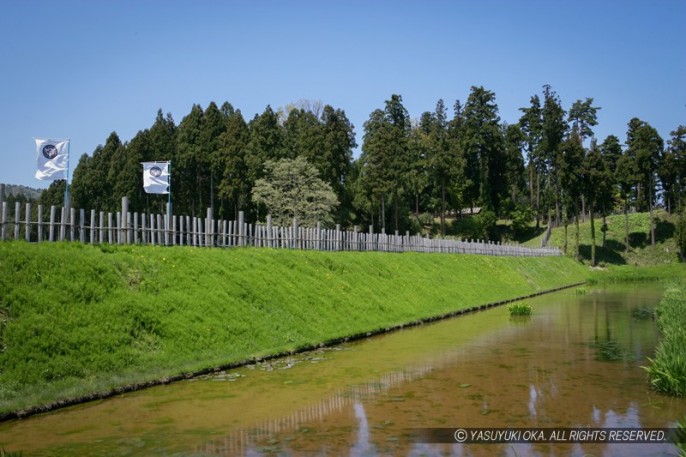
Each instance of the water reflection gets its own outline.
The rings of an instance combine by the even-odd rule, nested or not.
[[[478,445],[414,443],[407,431],[417,427],[665,427],[686,411],[686,401],[658,396],[650,391],[641,367],[658,339],[654,321],[631,319],[631,308],[658,302],[659,290],[605,290],[579,297],[570,292],[541,297],[530,301],[535,313],[528,321],[511,321],[505,307],[355,343],[243,369],[217,377],[165,386],[106,401],[0,426],[0,444],[9,449],[24,449],[28,455],[206,455],[210,456],[337,455],[536,456],[631,455],[624,444],[538,444]],[[616,362],[598,360],[596,342],[611,341],[627,355]],[[642,447],[638,453],[645,455],[677,455],[672,445]]]

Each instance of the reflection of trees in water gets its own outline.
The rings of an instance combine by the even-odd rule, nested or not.
[[[370,450],[369,435],[369,429],[364,408],[362,401],[387,392],[391,389],[404,383],[413,381],[422,377],[433,370],[447,365],[454,356],[450,357],[446,354],[444,358],[430,365],[425,365],[412,369],[387,374],[380,377],[378,381],[349,386],[343,390],[330,394],[317,403],[296,411],[288,416],[259,423],[253,427],[236,429],[223,438],[206,444],[195,450],[195,454],[228,456],[233,455],[262,455],[255,450],[258,442],[269,442],[268,438],[277,434],[296,429],[305,424],[315,422],[321,422],[326,416],[340,412],[352,405],[354,413],[358,423],[358,439],[354,446],[359,452],[350,455],[367,455]]]

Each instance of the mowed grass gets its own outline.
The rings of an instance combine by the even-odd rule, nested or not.
[[[678,252],[674,237],[676,216],[667,214],[664,210],[654,212],[656,245],[651,246],[650,227],[650,213],[629,213],[629,253],[626,252],[626,242],[625,217],[622,213],[606,217],[607,227],[605,247],[602,247],[602,218],[595,218],[596,240],[596,261],[602,264],[641,266],[674,263],[679,261]],[[590,262],[592,241],[590,219],[579,224],[579,253],[582,260],[586,263]],[[564,245],[564,227],[557,227],[552,230],[549,245],[562,249]],[[576,230],[575,224],[571,223],[568,227],[567,252],[570,256],[574,254]],[[540,246],[542,234],[524,243],[527,246]]]
[[[171,376],[306,347],[335,339],[393,326],[478,305],[584,281],[587,269],[569,258],[514,258],[440,254],[338,253],[260,249],[200,249],[187,247],[93,246],[74,243],[29,244],[22,242],[0,242],[0,412],[16,411]]]

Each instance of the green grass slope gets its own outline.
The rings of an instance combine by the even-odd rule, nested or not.
[[[570,258],[513,258],[436,254],[332,253],[261,249],[198,249],[186,247],[90,246],[76,243],[30,244],[19,242],[0,242],[0,412],[15,411],[174,375],[291,350],[483,304],[584,281],[588,271]]]
[[[666,264],[679,262],[678,252],[674,238],[675,228],[675,216],[671,216],[663,211],[655,211],[656,245],[651,247],[650,232],[650,220],[649,213],[635,213],[629,214],[629,253],[626,252],[625,233],[625,216],[621,214],[608,216],[605,246],[602,248],[602,218],[595,218],[596,236],[596,254],[597,262],[603,264],[640,266]],[[579,234],[580,256],[583,261],[589,263],[591,255],[591,228],[590,219],[579,224]],[[557,227],[552,230],[549,245],[561,248],[564,246],[564,227]],[[576,227],[571,223],[568,227],[568,254],[572,255],[574,250]],[[524,243],[528,246],[541,246],[542,234]]]

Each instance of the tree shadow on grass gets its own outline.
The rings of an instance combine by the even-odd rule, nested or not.
[[[674,237],[675,231],[675,225],[671,222],[666,220],[662,220],[655,218],[655,239],[656,243],[662,243],[669,239]],[[650,237],[650,231],[646,232],[633,232],[629,234],[629,243],[631,248],[644,248],[651,244]]]
[[[627,263],[620,253],[620,251],[624,252],[624,244],[611,240],[607,240],[604,248],[599,245],[596,246],[596,263],[602,263],[618,265],[624,265]],[[590,262],[591,258],[591,245],[581,244],[579,247],[579,254],[582,259]]]

